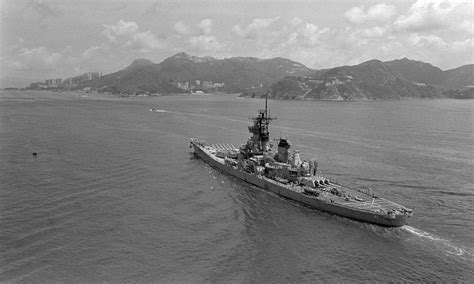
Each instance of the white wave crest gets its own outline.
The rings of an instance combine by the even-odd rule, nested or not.
[[[404,225],[402,229],[415,235],[423,239],[427,240],[432,241],[441,246],[446,250],[446,253],[458,256],[461,256],[465,254],[464,250],[458,247],[453,245],[447,240],[433,235],[429,233],[410,226],[409,226]]]
[[[435,241],[445,241],[444,239],[434,236],[429,233],[415,228],[410,226],[406,226],[406,225],[401,228],[411,233],[423,238],[429,239]]]
[[[153,108],[149,110],[152,112],[157,112],[166,113],[170,111],[159,109],[155,109]]]

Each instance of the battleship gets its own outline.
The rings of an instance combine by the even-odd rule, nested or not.
[[[394,202],[378,196],[368,188],[353,188],[325,177],[318,171],[318,163],[314,160],[302,160],[298,150],[289,151],[291,146],[287,138],[276,139],[277,147],[270,139],[269,124],[275,118],[270,116],[268,112],[268,99],[266,95],[265,102],[265,109],[258,110],[258,115],[251,118],[253,124],[247,127],[251,135],[246,143],[237,148],[232,144],[207,144],[204,140],[197,138],[191,138],[190,146],[194,151],[194,155],[200,158],[216,169],[260,188],[320,211],[360,221],[387,227],[399,227],[404,225],[413,214],[412,210]]]

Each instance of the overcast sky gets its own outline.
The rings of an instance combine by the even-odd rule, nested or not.
[[[126,67],[136,58],[144,58],[158,62],[181,51],[194,55],[221,58],[237,56],[248,56],[264,58],[283,57],[294,60],[316,69],[345,65],[354,65],[370,59],[390,60],[405,57],[430,63],[445,70],[474,62],[473,50],[474,22],[474,0],[461,1],[457,0],[444,1],[434,0],[403,1],[373,0],[369,1],[347,0],[325,1],[269,1],[265,0],[233,1],[191,0],[183,1],[151,1],[87,0],[83,1],[49,0],[1,0],[0,7],[2,13],[0,45],[2,50],[0,61],[2,69],[1,78],[4,86],[52,78],[63,78],[90,71],[110,73]]]

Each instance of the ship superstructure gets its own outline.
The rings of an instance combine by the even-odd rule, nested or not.
[[[370,189],[355,189],[341,184],[324,177],[317,171],[318,163],[314,160],[307,161],[301,159],[298,149],[290,152],[291,146],[287,138],[279,138],[276,148],[270,140],[269,125],[274,118],[269,115],[267,97],[265,103],[265,109],[259,110],[257,116],[251,118],[253,123],[247,128],[252,135],[246,143],[237,148],[231,144],[215,144],[209,145],[203,141],[195,138],[191,138],[191,145],[194,149],[194,153],[212,166],[222,171],[254,185],[319,210],[357,220],[385,226],[397,227],[404,225],[412,215],[412,210],[396,203],[377,196]]]

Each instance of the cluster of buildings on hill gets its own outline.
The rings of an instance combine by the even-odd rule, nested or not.
[[[325,86],[339,85],[342,84],[349,82],[353,80],[353,77],[349,75],[344,75],[342,76],[332,76],[327,78],[325,82]]]
[[[186,91],[201,90],[216,90],[225,86],[225,83],[215,83],[211,81],[205,81],[195,80],[194,82],[190,82],[186,81],[186,82],[175,81],[176,86],[181,89]]]
[[[316,85],[320,84],[324,84],[326,87],[334,85],[340,85],[349,82],[353,80],[353,77],[349,75],[338,75],[334,76],[330,76],[322,79],[317,79],[309,77],[306,77],[310,83],[312,83]]]
[[[77,76],[64,79],[59,78],[55,79],[48,79],[43,82],[32,83],[25,89],[50,89],[65,88],[63,89],[73,88],[87,81],[93,80],[98,78],[102,76],[102,72],[89,72]]]

